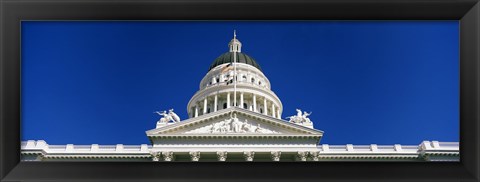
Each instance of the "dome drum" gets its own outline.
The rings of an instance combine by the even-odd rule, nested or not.
[[[253,85],[267,89],[270,89],[270,83],[268,79],[263,75],[263,73],[253,66],[240,63],[236,63],[237,84],[248,84]],[[204,77],[200,83],[200,88],[201,90],[211,86],[224,85],[228,85],[233,84],[233,79],[234,71],[229,67],[233,67],[230,65],[224,64],[218,66],[214,69],[208,72]]]

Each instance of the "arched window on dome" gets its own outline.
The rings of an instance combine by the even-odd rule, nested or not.
[[[244,103],[243,106],[244,109],[248,109],[248,107],[247,103]]]
[[[260,113],[264,114],[263,113],[263,109],[261,108],[260,108]]]
[[[255,79],[253,77],[251,80],[251,83],[254,83],[255,81]]]
[[[210,113],[210,108],[207,108],[207,113]]]
[[[242,81],[246,81],[247,80],[247,76],[245,75],[242,76]]]
[[[223,105],[223,109],[226,109],[227,107],[227,103],[224,103]]]

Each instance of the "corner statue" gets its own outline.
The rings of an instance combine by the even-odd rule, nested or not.
[[[175,113],[174,114],[173,109],[170,109],[167,115],[166,111],[158,112],[160,111],[156,111],[153,113],[157,113],[159,115],[164,116],[157,122],[162,123],[167,123],[171,121],[176,122],[180,122],[180,120],[179,116]]]
[[[302,111],[300,109],[296,109],[297,113],[297,115],[286,117],[286,119],[289,119],[289,122],[294,123],[300,124],[307,123],[311,123],[311,120],[307,117],[310,116],[312,112],[308,113],[305,110],[302,115]]]
[[[169,111],[169,115],[173,118],[174,122],[180,122],[180,120],[179,116],[175,113],[174,114],[173,109],[170,109]]]

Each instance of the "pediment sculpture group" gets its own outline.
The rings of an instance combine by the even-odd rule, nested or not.
[[[223,121],[215,123],[212,124],[207,127],[209,132],[212,133],[278,133],[261,127],[258,123],[256,127],[251,124],[245,119],[243,122],[238,119],[236,113],[235,113],[229,118],[231,119],[226,119]]]
[[[173,112],[173,109],[169,109],[171,110],[168,110],[168,114],[166,111],[158,112],[160,111],[155,111],[155,113],[159,114],[157,115],[164,116],[157,122],[163,123],[174,122],[172,123],[180,122],[180,118],[177,114]]]
[[[307,117],[310,116],[311,114],[311,112],[309,113],[308,114],[305,110],[302,115],[302,111],[300,109],[296,109],[297,113],[297,115],[286,117],[286,119],[289,119],[289,122],[300,124],[307,123],[311,123],[311,120]]]

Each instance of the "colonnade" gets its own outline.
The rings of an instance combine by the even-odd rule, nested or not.
[[[241,108],[271,116],[276,118],[281,119],[280,108],[272,101],[265,97],[264,97],[251,93],[240,92],[236,94],[239,95],[239,99],[237,99],[236,106]],[[190,117],[196,117],[223,109],[226,109],[234,106],[233,96],[233,92],[228,92],[224,93],[215,94],[211,96],[207,96],[202,99],[198,99],[197,103],[191,108],[189,113]]]
[[[320,152],[318,151],[299,151],[295,153],[294,152],[295,160],[296,161],[307,161],[307,159],[309,159],[313,161],[317,161],[319,160]],[[174,152],[169,151],[165,151],[163,152],[151,152],[153,162],[154,161],[159,161],[163,159],[162,161],[170,162],[171,161],[175,161],[175,156]],[[199,161],[201,158],[202,152],[198,151],[191,151],[188,153],[190,157],[190,161]],[[253,151],[244,151],[242,154],[245,161],[254,161],[255,157],[255,152]],[[270,157],[272,161],[280,161],[282,153],[281,151],[271,151],[270,153]],[[228,152],[226,151],[218,151],[216,152],[217,160],[220,161],[225,161],[227,160]]]

